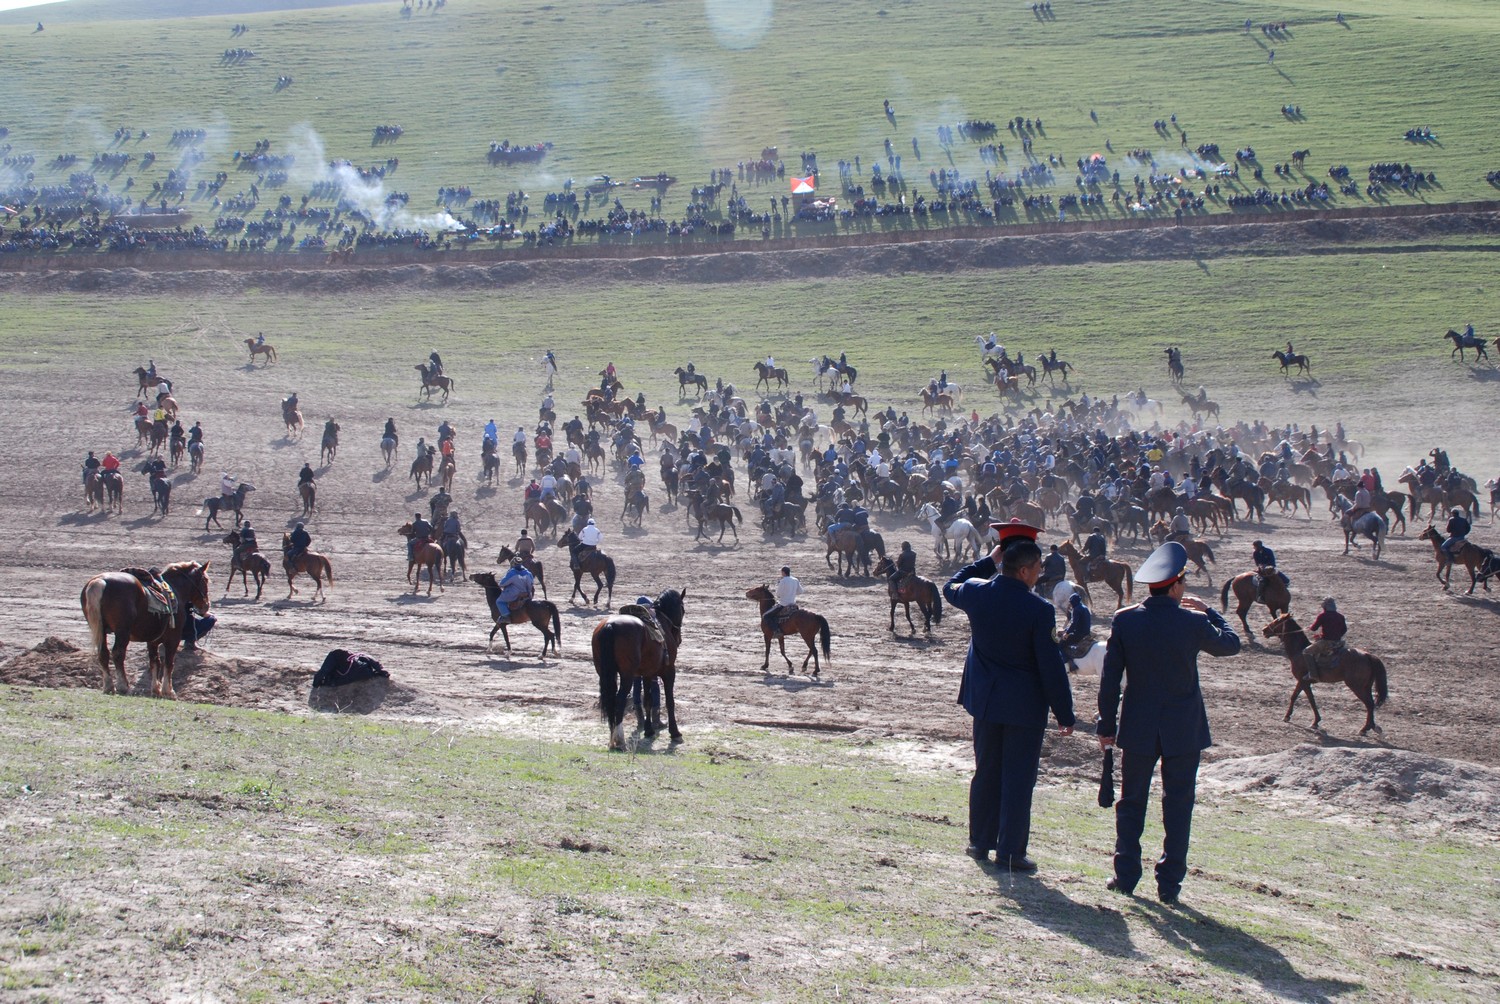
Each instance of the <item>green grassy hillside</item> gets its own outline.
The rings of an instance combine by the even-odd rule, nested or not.
[[[662,215],[683,214],[688,184],[776,145],[795,173],[798,151],[817,151],[827,187],[835,182],[835,161],[860,156],[864,182],[890,139],[912,185],[931,194],[928,172],[942,167],[983,178],[977,144],[960,139],[951,154],[938,148],[935,127],[968,119],[1042,118],[1033,153],[1061,155],[1054,194],[1072,191],[1076,158],[1104,152],[1126,180],[1150,169],[1123,156],[1133,148],[1152,149],[1162,171],[1190,163],[1176,132],[1165,138],[1151,124],[1175,114],[1190,142],[1217,142],[1226,157],[1242,145],[1256,148],[1271,189],[1296,187],[1270,172],[1295,149],[1309,149],[1306,176],[1321,180],[1332,162],[1348,164],[1358,179],[1373,161],[1397,160],[1436,173],[1439,187],[1421,196],[1436,202],[1493,196],[1484,174],[1496,169],[1488,111],[1500,86],[1500,7],[1478,1],[1412,5],[1373,0],[1340,6],[1348,24],[1334,23],[1335,8],[1313,4],[1055,2],[1053,20],[1040,20],[1023,4],[982,7],[956,2],[763,5],[686,2],[539,4],[514,0],[465,0],[403,16],[395,3],[137,21],[62,21],[38,35],[28,21],[0,28],[11,154],[35,153],[36,184],[59,183],[78,166],[48,170],[58,153],[77,153],[85,166],[122,125],[153,133],[126,151],[156,150],[157,164],[109,179],[117,189],[131,173],[146,190],[179,162],[166,140],[175,127],[209,130],[195,179],[229,170],[228,196],[256,179],[233,170],[232,152],[264,139],[298,159],[286,186],[261,198],[306,192],[325,160],[344,157],[359,165],[401,159],[385,189],[409,192],[413,220],[431,211],[438,186],[470,185],[476,198],[560,190],[564,179],[670,172],[684,181],[669,191]],[[493,168],[484,159],[490,142],[556,144],[541,165]],[[372,129],[381,123],[405,126],[400,141],[372,149]],[[1019,140],[1002,127],[1007,173],[1022,166]],[[1420,124],[1436,130],[1437,143],[1408,144],[1402,132]],[[241,65],[219,65],[223,49],[249,47],[257,57]],[[785,185],[747,186],[757,211]],[[1288,35],[1272,38],[1242,24],[1287,21]],[[647,209],[647,193],[624,191],[626,207]],[[1285,103],[1302,106],[1299,122],[1280,114]],[[248,34],[231,39],[229,27],[249,23]],[[893,123],[881,113],[883,98],[897,110]],[[1335,204],[1370,204],[1362,194]],[[295,82],[277,93],[281,75]]]

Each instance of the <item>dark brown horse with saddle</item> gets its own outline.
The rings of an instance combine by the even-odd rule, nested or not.
[[[890,604],[890,631],[895,632],[894,612],[898,603],[904,606],[905,615],[912,633],[915,634],[915,626],[910,613],[911,603],[916,602],[924,619],[924,633],[930,634],[932,623],[941,623],[943,609],[940,591],[935,583],[918,575],[910,575],[898,585],[894,582],[896,564],[891,558],[883,556],[873,570],[873,575],[886,577]]]
[[[469,574],[469,579],[482,587],[494,625],[488,638],[488,648],[492,649],[494,634],[502,633],[507,653],[512,650],[506,626],[530,623],[543,634],[544,642],[541,657],[545,659],[549,646],[560,659],[560,614],[556,605],[546,601],[526,600],[523,606],[510,609],[508,618],[502,618],[496,604],[502,589],[493,572]]]
[[[147,643],[153,696],[175,699],[173,676],[175,657],[186,619],[195,608],[201,616],[210,611],[208,563],[181,562],[168,565],[160,575],[168,590],[163,592],[146,570],[134,569],[101,574],[89,580],[80,592],[80,603],[88,624],[102,674],[102,691],[124,695],[130,692],[130,683],[124,671],[125,652],[131,640]],[[112,648],[106,642],[108,632],[115,636]]]
[[[522,564],[534,578],[537,585],[543,593],[543,598],[547,598],[544,576],[543,563],[532,554],[521,555]],[[497,563],[502,566],[506,566],[518,555],[508,546],[502,546],[497,555]]]
[[[634,683],[660,680],[667,708],[669,733],[674,744],[682,739],[675,716],[674,690],[677,652],[681,644],[686,589],[665,591],[655,600],[655,631],[639,616],[625,612],[632,610],[645,614],[641,607],[627,606],[618,614],[605,618],[594,629],[591,645],[594,666],[599,679],[600,708],[610,725],[610,750],[625,750],[623,722],[626,704]],[[648,738],[654,738],[658,728],[637,706],[638,725]]]
[[[808,652],[802,665],[802,671],[806,672],[808,661],[812,661],[814,667],[811,676],[820,676],[820,664],[816,647],[821,644],[823,658],[831,661],[831,640],[830,627],[825,617],[812,611],[796,606],[780,622],[781,633],[775,635],[790,674],[793,668],[792,663],[785,650],[785,632],[792,632],[800,636],[807,646]],[[765,624],[764,616],[775,604],[775,598],[769,586],[762,584],[746,590],[746,598],[757,602],[761,616],[760,624],[765,643],[765,656],[761,670],[768,670],[773,634],[772,629]]]

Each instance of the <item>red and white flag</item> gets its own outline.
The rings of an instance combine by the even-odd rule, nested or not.
[[[792,194],[810,194],[816,191],[816,181],[815,176],[808,176],[806,177],[793,177],[790,181]]]

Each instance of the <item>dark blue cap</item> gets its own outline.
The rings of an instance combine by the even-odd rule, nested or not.
[[[1151,586],[1171,583],[1182,575],[1187,563],[1187,552],[1181,544],[1175,541],[1169,541],[1158,547],[1146,560],[1133,577],[1136,582]]]

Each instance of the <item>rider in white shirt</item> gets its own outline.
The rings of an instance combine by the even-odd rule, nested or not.
[[[781,632],[781,622],[783,617],[795,611],[797,607],[796,602],[802,591],[799,580],[792,576],[788,565],[781,568],[781,577],[777,582],[773,591],[776,602],[763,616],[763,624],[769,628],[773,635],[779,636]]]
[[[513,437],[513,443],[524,445],[527,440],[527,436],[523,427],[518,427]]]
[[[221,476],[221,494],[224,496],[229,496],[235,493],[235,478],[227,472],[223,472]]]

